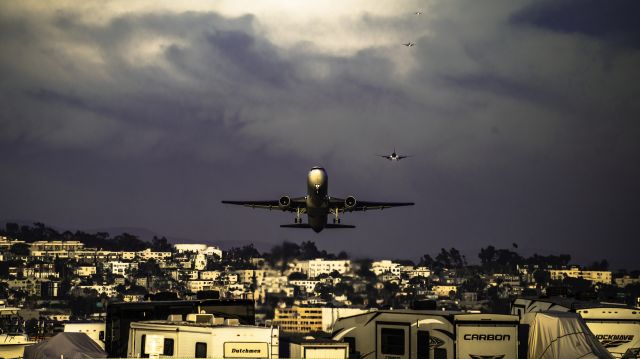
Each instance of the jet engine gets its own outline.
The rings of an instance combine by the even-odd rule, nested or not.
[[[355,206],[357,202],[355,197],[351,196],[350,196],[345,199],[345,206],[347,209],[351,209]]]
[[[279,207],[283,209],[285,209],[289,207],[291,203],[290,197],[286,196],[282,196],[279,200]]]

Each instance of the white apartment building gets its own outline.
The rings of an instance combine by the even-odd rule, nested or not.
[[[292,266],[291,271],[304,273],[310,278],[314,278],[322,274],[329,274],[335,271],[341,274],[345,274],[351,270],[351,260],[336,260],[314,259],[315,260],[303,261],[299,261]]]
[[[215,255],[222,259],[222,251],[219,247],[202,244],[175,244],[174,247],[178,253],[192,252],[200,254],[203,254],[207,256],[211,256]]]
[[[594,283],[611,284],[612,282],[612,275],[611,271],[592,271],[588,270],[582,271],[578,266],[573,266],[568,269],[553,269],[549,270],[550,276],[552,280],[563,280],[565,276],[570,277],[577,278],[581,278],[590,281]]]
[[[238,277],[238,282],[249,284],[253,283],[254,279],[255,279],[257,285],[261,285],[264,279],[265,275],[265,270],[255,270],[249,269],[247,270],[236,270],[235,272]]]
[[[132,271],[137,269],[138,268],[138,264],[134,262],[128,262],[112,261],[107,263],[107,267],[113,274],[118,275],[124,276],[131,272]]]
[[[199,291],[210,290],[218,289],[218,287],[216,286],[214,281],[210,280],[188,280],[190,281],[186,281],[186,288],[190,291],[195,293]]]
[[[400,266],[400,273],[402,274],[406,274],[409,278],[420,277],[428,278],[431,274],[431,270],[427,267]]]
[[[75,269],[75,274],[79,277],[89,277],[96,274],[97,272],[96,266],[80,266]]]
[[[204,280],[212,280],[214,281],[219,279],[221,275],[221,272],[219,271],[200,271],[199,274],[199,279]]]
[[[296,286],[300,288],[306,293],[313,293],[317,284],[321,282],[317,280],[290,280],[289,283],[294,286]]]
[[[77,286],[77,288],[84,289],[92,290],[96,290],[98,294],[99,295],[104,294],[109,297],[113,297],[117,295],[117,290],[115,289],[115,285],[86,285],[84,286]]]
[[[433,286],[432,291],[439,297],[447,297],[449,296],[451,292],[457,293],[457,286],[451,285],[436,285],[438,286]]]
[[[201,279],[203,278],[199,278],[199,273],[197,270],[183,269],[184,270],[179,270],[179,281],[186,280],[196,280]]]
[[[20,243],[24,245],[25,241],[13,239],[9,238],[5,236],[0,236],[0,249],[7,251],[15,244],[16,244]]]
[[[194,269],[198,270],[202,270],[206,269],[207,265],[207,256],[204,254],[196,254],[193,260],[194,265]]]
[[[157,261],[166,259],[171,258],[172,254],[171,252],[157,252],[153,251],[149,248],[146,249],[138,252],[137,253],[138,257],[144,260],[148,260],[152,259],[157,260]]]
[[[623,288],[630,284],[633,284],[640,283],[640,278],[634,278],[628,275],[626,275],[620,278],[616,278],[615,281],[616,286]]]
[[[136,252],[131,251],[127,251],[125,252],[120,252],[121,254],[121,259],[124,260],[134,260],[136,257]]]
[[[371,271],[377,276],[378,276],[384,273],[390,273],[396,276],[400,276],[401,268],[400,264],[393,262],[390,260],[382,260],[380,261],[376,261],[372,262],[371,267]]]
[[[37,241],[30,244],[32,252],[33,251],[56,252],[61,251],[66,252],[80,250],[84,249],[84,244],[79,241]]]

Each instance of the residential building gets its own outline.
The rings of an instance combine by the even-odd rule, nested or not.
[[[294,333],[310,333],[323,331],[329,333],[331,332],[334,323],[340,318],[367,312],[365,309],[353,308],[336,308],[299,306],[295,305],[291,307],[281,307],[275,309],[274,320],[274,324],[279,325],[282,331]]]
[[[315,278],[322,274],[329,274],[335,271],[341,274],[345,274],[351,270],[351,260],[333,260],[319,259],[316,259],[308,261],[308,271],[307,273],[309,278]]]
[[[615,283],[617,287],[623,288],[627,286],[627,285],[640,283],[640,277],[635,278],[628,275],[626,275],[620,278],[615,278]]]
[[[396,276],[400,276],[400,264],[393,262],[389,260],[383,260],[377,261],[372,262],[371,267],[371,271],[377,276],[378,276],[384,273],[390,273]]]
[[[554,280],[563,280],[565,277],[580,278],[590,281],[594,283],[611,284],[612,282],[612,275],[611,271],[601,271],[583,270],[577,266],[573,266],[567,269],[553,269],[549,270],[551,279]]]
[[[438,286],[433,286],[432,291],[439,297],[449,297],[451,292],[457,293],[457,286],[453,285],[436,285]]]
[[[212,256],[214,255],[222,259],[222,251],[219,247],[202,244],[175,244],[174,247],[178,253],[192,252],[194,253],[203,254],[207,256]]]
[[[94,275],[98,272],[96,266],[79,266],[75,268],[75,275],[79,277],[89,277]]]

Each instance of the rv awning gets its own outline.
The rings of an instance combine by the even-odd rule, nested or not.
[[[63,332],[41,343],[25,347],[24,354],[24,359],[76,359],[99,358],[106,358],[107,354],[103,349],[84,333],[79,333]]]
[[[589,329],[581,318],[576,313],[562,312],[535,312],[526,314],[522,317],[521,324],[529,324],[529,353],[528,358],[532,359],[579,358],[583,359],[608,358],[612,358],[611,354],[602,346]]]

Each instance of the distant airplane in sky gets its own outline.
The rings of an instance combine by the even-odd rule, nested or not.
[[[423,14],[422,10],[419,10],[414,13],[416,15],[422,15]]]
[[[398,161],[405,158],[410,157],[412,156],[408,155],[401,155],[396,153],[395,146],[393,152],[389,155],[379,155],[380,157],[385,158],[391,161]]]
[[[401,44],[408,47],[412,47],[416,45],[414,42],[409,42],[407,43],[406,43]]]
[[[287,196],[283,196],[278,200],[246,201],[221,201],[225,204],[241,205],[246,207],[295,212],[294,224],[285,224],[280,227],[293,228],[311,228],[317,233],[326,228],[356,228],[352,225],[340,225],[340,214],[345,212],[364,211],[378,209],[382,210],[388,208],[403,206],[413,206],[414,202],[381,202],[361,201],[350,195],[344,199],[328,196],[328,175],[324,168],[315,166],[311,169],[307,176],[307,195],[303,197],[291,198]],[[328,214],[334,214],[333,223],[327,223]],[[308,223],[302,223],[302,214],[307,214]]]

